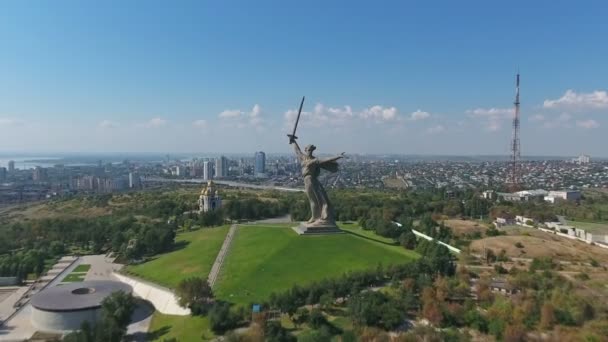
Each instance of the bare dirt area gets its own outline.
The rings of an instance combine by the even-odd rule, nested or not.
[[[484,248],[491,249],[497,254],[504,249],[509,257],[531,258],[540,257],[550,257],[559,261],[582,262],[589,262],[593,259],[603,264],[608,264],[608,249],[590,245],[583,242],[562,237],[553,234],[540,231],[532,228],[519,227],[508,229],[508,235],[491,237],[473,241],[470,246],[472,252],[476,254],[482,254]],[[522,247],[518,247],[516,243],[520,243]]]
[[[390,188],[403,189],[407,189],[407,184],[402,181],[401,179],[392,177],[387,177],[382,180],[384,184],[385,187]]]
[[[468,234],[476,232],[484,233],[488,228],[485,224],[470,220],[449,219],[444,221],[443,221],[446,226],[450,228],[455,236],[461,236],[465,234]]]

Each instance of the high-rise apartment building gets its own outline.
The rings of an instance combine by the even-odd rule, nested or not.
[[[221,157],[216,159],[215,162],[215,177],[218,178],[222,178],[227,176],[228,174],[228,160],[226,157],[222,156]]]
[[[12,160],[11,159],[8,163],[8,171],[9,173],[13,173],[15,169],[15,162]]]
[[[36,182],[41,182],[46,181],[47,175],[46,169],[43,168],[39,166],[36,166],[33,172],[32,177],[33,181]]]
[[[203,178],[208,181],[212,179],[213,179],[213,165],[211,162],[207,161],[206,160],[203,164]]]
[[[129,175],[129,188],[133,189],[137,189],[141,188],[141,180],[139,174],[138,174],[134,172],[130,172]]]
[[[256,177],[264,176],[266,171],[265,167],[266,161],[265,153],[261,151],[259,151],[255,153],[254,167],[254,173]]]

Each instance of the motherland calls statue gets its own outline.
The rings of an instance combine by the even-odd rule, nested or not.
[[[334,157],[322,159],[315,157],[313,153],[317,147],[313,145],[307,145],[303,153],[297,142],[295,134],[301,111],[304,99],[303,97],[294,128],[293,133],[288,135],[289,139],[289,143],[294,145],[294,151],[300,162],[304,181],[305,192],[309,200],[311,212],[311,217],[307,223],[295,228],[300,234],[329,233],[341,232],[336,225],[333,208],[326,192],[318,178],[322,169],[332,172],[338,171],[338,160],[344,157],[344,153]]]

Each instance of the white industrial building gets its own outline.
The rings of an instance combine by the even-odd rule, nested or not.
[[[554,203],[559,200],[570,201],[578,202],[581,198],[581,192],[577,190],[562,190],[560,191],[550,191],[547,196],[544,197],[544,200],[551,203]]]
[[[515,202],[520,201],[529,201],[535,198],[543,198],[549,194],[549,192],[545,190],[541,189],[537,189],[535,190],[525,190],[512,193],[497,193],[497,197],[502,200]]]

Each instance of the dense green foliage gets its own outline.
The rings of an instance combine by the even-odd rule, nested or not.
[[[474,217],[487,216],[491,205],[487,200],[481,199],[477,193],[469,190],[454,193],[457,198],[445,199],[445,189],[434,189],[427,191],[389,192],[346,190],[329,191],[329,195],[334,205],[336,218],[342,221],[355,221],[364,222],[368,220],[399,221],[406,218],[410,219],[420,217],[426,214],[444,214],[450,216],[461,216]],[[295,198],[290,202],[290,212],[295,221],[307,220],[310,214],[308,203],[303,195],[290,195]]]
[[[374,326],[389,330],[393,329],[400,325],[405,317],[405,311],[401,309],[392,301],[390,297],[380,292],[367,291],[355,295],[349,300],[348,304],[350,315],[355,323],[361,325]]]
[[[229,330],[236,328],[243,317],[231,310],[230,304],[222,301],[217,301],[211,307],[208,314],[211,328],[214,332],[218,334],[222,334]]]
[[[157,191],[132,193],[124,195],[81,195],[74,198],[52,201],[47,204],[49,209],[60,208],[66,211],[65,215],[59,211],[53,218],[14,221],[6,220],[0,223],[0,276],[16,276],[23,280],[30,274],[38,276],[48,267],[47,262],[69,253],[84,254],[95,254],[112,251],[126,261],[138,260],[172,250],[176,233],[179,229],[189,230],[202,227],[210,227],[222,225],[228,218],[238,220],[263,218],[286,214],[288,209],[287,199],[276,193],[269,193],[269,200],[261,200],[250,194],[243,193],[241,198],[233,195],[229,196],[224,209],[206,213],[198,213],[197,196],[192,193]],[[91,208],[104,209],[101,216],[80,216],[78,211]]]
[[[199,277],[191,277],[180,281],[175,290],[175,294],[178,299],[179,306],[190,308],[193,314],[202,314],[206,313],[208,303],[213,299],[213,292],[207,281]]]
[[[95,324],[85,321],[81,327],[80,331],[70,333],[64,337],[63,341],[68,342],[94,342],[123,341],[134,310],[136,305],[134,297],[130,294],[119,291],[110,295],[102,301],[101,316],[99,321]]]
[[[265,201],[255,198],[246,198],[244,199],[227,201],[224,207],[224,212],[229,219],[236,220],[251,220],[281,216],[288,213],[288,207],[287,202],[285,199],[273,201]]]

